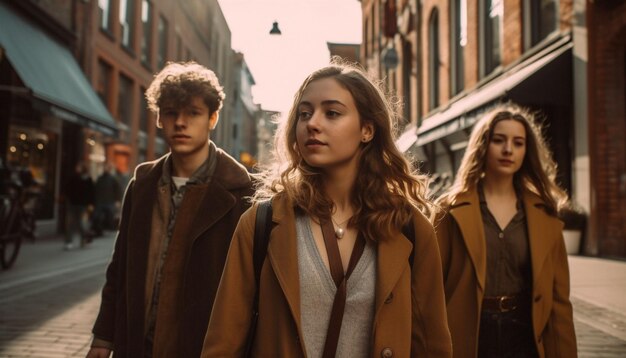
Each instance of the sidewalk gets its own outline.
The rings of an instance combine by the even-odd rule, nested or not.
[[[626,357],[626,262],[595,258],[576,256],[569,256],[570,267],[571,299],[574,309],[574,318],[579,350],[579,357]]]
[[[114,240],[113,232],[105,237],[97,239],[84,250],[63,251],[62,238],[41,238],[34,243],[26,242],[13,270],[0,271],[0,306],[0,357],[85,357],[91,338],[90,330],[100,305],[100,292],[104,278],[104,270],[109,259]],[[626,262],[576,256],[570,256],[571,298],[574,309],[574,317],[580,358],[615,357],[626,357]]]

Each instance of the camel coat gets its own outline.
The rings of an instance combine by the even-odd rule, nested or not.
[[[433,228],[423,215],[415,215],[415,247],[399,232],[394,236],[380,241],[377,246],[377,278],[375,297],[375,315],[372,330],[371,357],[451,357],[451,342],[447,324],[439,254]],[[253,357],[305,357],[301,324],[299,281],[295,219],[293,207],[282,194],[273,199],[273,221],[275,225],[270,237],[267,255],[262,269],[260,283],[259,316],[253,350]],[[255,286],[252,251],[256,206],[244,213],[235,232],[202,351],[202,357],[242,357],[250,324]],[[409,255],[414,255],[413,272],[410,271]]]
[[[211,182],[189,186],[179,207],[166,262],[160,292],[159,318],[154,340],[154,357],[199,357],[216,292],[218,287],[231,238],[240,216],[249,206],[249,202],[243,198],[252,194],[252,181],[245,168],[222,150],[216,149],[216,166]],[[165,157],[158,160],[140,165],[129,184],[124,200],[121,223],[112,258],[107,270],[100,310],[92,332],[98,338],[114,344],[114,357],[144,357],[145,315],[147,311],[146,286],[149,249],[153,237],[154,209],[160,195],[168,191],[159,184]],[[182,263],[182,268],[173,275],[170,262]],[[188,250],[177,250],[183,241]],[[181,327],[173,330],[167,327]],[[175,300],[167,298],[176,296]]]
[[[485,287],[486,269],[486,247],[478,194],[475,189],[458,196],[446,212],[441,213],[434,221],[442,257],[444,281],[448,316],[455,357],[476,357],[479,331],[481,306]],[[545,205],[538,195],[526,192],[523,198],[528,230],[532,273],[532,322],[536,347],[540,357],[561,357],[566,358],[577,357],[576,344],[571,305],[569,298],[570,289],[568,263],[562,233],[562,223],[556,217],[549,215],[544,209]]]

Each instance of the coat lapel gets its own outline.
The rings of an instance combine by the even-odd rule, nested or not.
[[[195,185],[189,186],[180,207],[180,211],[177,215],[177,221],[176,225],[178,230],[179,223],[188,227],[180,227],[181,233],[189,233],[184,235],[195,241],[201,234],[207,230],[233,208],[236,203],[235,197],[220,185],[213,181],[207,184]]]
[[[533,285],[541,279],[540,275],[542,267],[547,255],[550,251],[550,246],[553,241],[549,239],[554,236],[551,232],[545,231],[556,226],[547,224],[549,217],[542,207],[544,204],[542,200],[534,194],[527,192],[524,195],[524,206],[526,213],[529,242],[530,249],[533,280]]]
[[[272,205],[273,213],[272,220],[276,225],[271,233],[268,248],[268,257],[288,304],[297,328],[298,333],[302,338],[301,329],[300,298],[298,261],[296,231],[294,210],[290,202],[283,196],[274,198]]]
[[[402,233],[397,233],[395,236],[379,241],[377,245],[377,275],[375,299],[375,322],[377,321],[378,315],[385,301],[397,285],[398,281],[405,270],[410,269],[409,264],[409,258],[413,251],[413,247],[409,240]]]
[[[451,205],[450,213],[454,218],[460,228],[464,242],[474,267],[477,280],[482,291],[484,292],[486,273],[486,247],[484,230],[480,210],[480,205],[477,190],[471,190],[458,196],[454,203]]]

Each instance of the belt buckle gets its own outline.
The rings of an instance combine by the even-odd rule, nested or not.
[[[500,312],[508,312],[513,310],[518,307],[514,306],[509,307],[505,307],[505,302],[509,302],[507,301],[513,297],[509,296],[500,296],[498,300],[498,308]]]

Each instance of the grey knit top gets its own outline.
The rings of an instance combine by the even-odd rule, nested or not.
[[[304,345],[308,358],[317,358],[322,356],[331,311],[336,291],[336,287],[329,270],[325,265],[315,243],[311,229],[309,217],[300,215],[296,219],[300,292],[301,317]],[[347,294],[346,303],[337,350],[336,357],[369,357],[370,343],[375,306],[376,260],[375,244],[367,243],[362,256],[355,267],[347,283]]]

